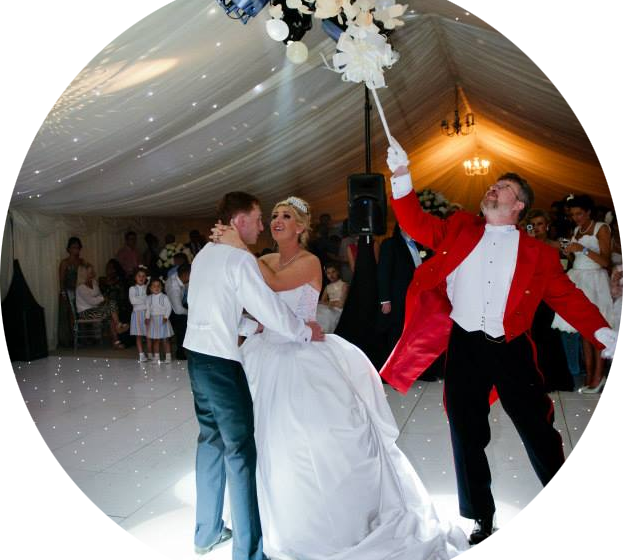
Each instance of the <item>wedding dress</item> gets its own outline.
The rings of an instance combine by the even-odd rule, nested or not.
[[[254,403],[255,433],[258,454],[257,485],[265,555],[277,560],[445,560],[468,548],[466,537],[459,528],[441,525],[428,495],[414,469],[395,443],[399,433],[378,374],[364,354],[357,348],[338,336],[328,334],[325,341],[305,344],[290,342],[278,333],[267,331],[249,337],[242,346],[243,362]],[[315,317],[319,292],[308,284],[278,294],[298,317],[309,320]]]

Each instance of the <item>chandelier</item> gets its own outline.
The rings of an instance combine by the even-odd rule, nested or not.
[[[454,120],[451,122],[445,119],[441,121],[441,133],[451,137],[457,135],[468,135],[474,130],[475,122],[473,113],[468,112],[462,121],[459,115],[459,96],[462,91],[457,84],[455,87],[455,103]]]
[[[470,176],[479,175],[485,175],[489,173],[490,161],[485,159],[480,159],[477,155],[471,159],[465,160],[463,163],[463,165],[466,175]]]

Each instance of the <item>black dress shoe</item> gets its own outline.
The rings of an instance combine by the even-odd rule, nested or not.
[[[472,532],[469,538],[469,544],[474,545],[478,544],[483,541],[490,536],[494,532],[493,523],[493,519],[494,518],[490,517],[485,519],[476,519],[474,527]]]

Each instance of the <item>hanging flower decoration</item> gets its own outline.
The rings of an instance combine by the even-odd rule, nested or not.
[[[428,189],[426,189],[416,192],[421,206],[424,211],[444,218],[449,211],[450,204],[449,202],[442,193]]]
[[[389,68],[398,60],[398,53],[393,51],[387,37],[391,31],[405,24],[400,18],[405,12],[408,6],[392,0],[271,0],[268,10],[271,17],[266,26],[269,37],[288,44],[287,55],[292,62],[301,63],[307,59],[307,49],[301,41],[303,36],[311,27],[311,18],[322,20],[325,31],[337,41],[337,51],[332,57],[332,65],[325,60],[326,66],[342,75],[342,80],[360,83],[364,81],[369,88],[385,87],[384,69]]]

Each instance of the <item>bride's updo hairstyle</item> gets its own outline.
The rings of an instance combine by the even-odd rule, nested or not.
[[[309,240],[311,229],[311,217],[309,205],[307,202],[300,198],[292,196],[284,200],[277,203],[273,209],[273,214],[279,207],[286,207],[290,208],[294,215],[296,224],[299,226],[304,228],[303,232],[299,235],[299,243],[304,247],[306,247]]]

